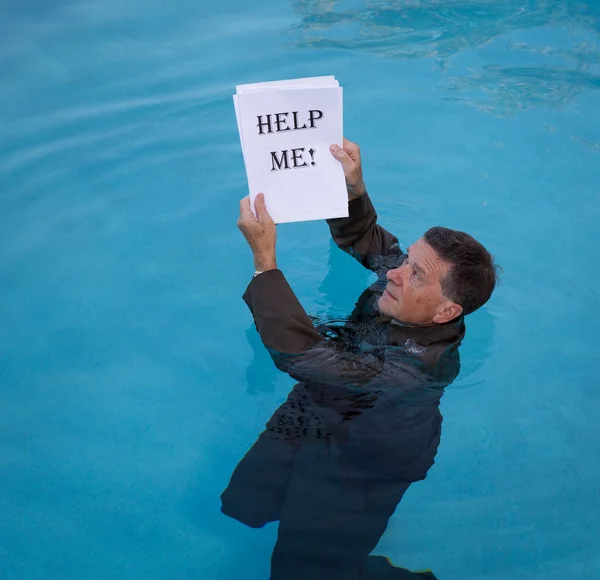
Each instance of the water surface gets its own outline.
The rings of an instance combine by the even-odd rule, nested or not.
[[[231,98],[235,84],[334,73],[345,89],[345,134],[362,146],[367,185],[384,225],[406,246],[435,224],[467,230],[492,250],[505,271],[502,285],[485,309],[469,317],[462,372],[441,401],[445,428],[434,468],[403,499],[376,551],[406,568],[432,568],[441,580],[586,579],[600,577],[598,498],[600,476],[597,380],[598,284],[596,231],[600,218],[600,4],[591,0],[395,1],[192,2],[31,0],[3,5],[0,23],[0,556],[0,575],[4,580],[267,579],[276,526],[251,531],[220,513],[219,495],[239,461],[294,383],[275,370],[260,345],[241,295],[253,271],[249,252],[235,226],[239,198],[247,191]],[[332,245],[324,222],[280,226],[278,263],[309,313],[321,318],[344,318],[372,277]]]

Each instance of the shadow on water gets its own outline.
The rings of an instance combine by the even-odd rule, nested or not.
[[[565,30],[572,35],[573,46],[565,50],[508,41],[507,50],[526,52],[553,62],[528,66],[510,66],[488,65],[468,76],[449,76],[445,81],[446,98],[474,106],[488,113],[505,116],[521,110],[538,107],[564,107],[585,89],[600,89],[600,54],[597,44],[600,39],[600,4],[596,2],[577,2],[561,0],[491,0],[480,2],[448,0],[407,0],[391,2],[366,2],[355,8],[345,8],[346,3],[333,0],[297,0],[292,4],[301,21],[292,29],[297,36],[295,48],[318,49],[339,49],[369,53],[388,59],[434,58],[440,70],[447,72],[452,66],[451,60],[464,51],[483,48],[503,35],[545,27]],[[585,35],[586,39],[577,38],[576,33]]]

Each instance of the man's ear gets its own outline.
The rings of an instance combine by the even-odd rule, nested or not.
[[[453,320],[458,317],[463,313],[463,307],[451,301],[446,301],[439,307],[435,314],[433,318],[433,322],[437,324],[442,324]]]

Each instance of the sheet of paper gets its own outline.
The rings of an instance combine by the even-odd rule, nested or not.
[[[323,76],[319,77],[313,77],[276,81],[271,81],[240,85],[236,85],[236,93],[240,94],[252,92],[261,92],[267,90],[272,90],[287,89],[296,87],[301,88],[338,87],[339,83],[334,76]]]
[[[270,81],[250,84],[236,85],[236,95],[233,96],[234,106],[242,150],[245,162],[244,146],[239,115],[238,94],[247,94],[255,92],[260,92],[286,89],[284,90],[315,88],[328,88],[339,87],[339,83],[332,74],[331,76],[311,77],[278,81]]]
[[[332,143],[342,143],[342,89],[337,87],[325,88],[280,90],[237,94],[237,110],[241,128],[241,136],[252,204],[258,192],[264,192],[269,212],[277,223],[348,216],[347,196],[343,171],[340,163],[330,154],[329,147]]]
[[[234,106],[238,130],[242,152],[244,159],[245,164],[245,158],[244,145],[243,141],[241,124],[239,111],[239,107],[238,96],[234,94],[233,98]]]

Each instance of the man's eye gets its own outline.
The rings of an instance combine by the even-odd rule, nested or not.
[[[418,271],[414,270],[413,269],[413,274],[414,278],[418,280],[420,277]]]

